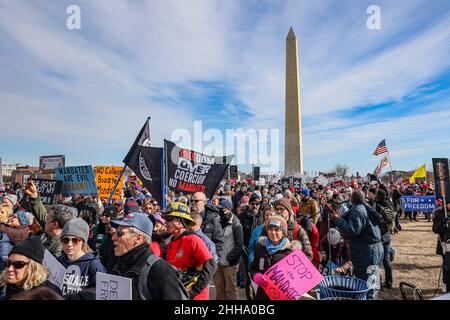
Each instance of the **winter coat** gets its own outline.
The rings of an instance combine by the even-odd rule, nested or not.
[[[394,211],[394,207],[393,203],[389,200],[385,200],[381,201],[377,201],[375,204],[375,208],[377,212],[381,214],[381,207],[387,207]],[[391,242],[391,235],[389,231],[383,234],[382,235],[382,242],[385,243]]]
[[[302,250],[309,259],[311,262],[313,259],[313,252],[309,237],[305,229],[297,223],[292,220],[288,222],[288,239],[291,241],[297,240],[301,243],[302,247]],[[265,235],[265,232],[262,233]]]
[[[264,224],[261,224],[252,231],[250,240],[248,248],[248,265],[252,265],[251,264],[254,258],[254,252],[260,238],[264,229]]]
[[[99,258],[102,264],[108,272],[112,271],[118,259],[119,258],[115,256],[114,251],[114,246],[111,235],[108,233],[103,236],[102,239],[100,247],[98,253]]]
[[[48,237],[45,233],[40,236],[41,237],[41,241],[43,245],[52,255],[56,257],[60,257],[61,256],[62,248],[62,244],[60,240],[61,236],[62,235],[57,235],[53,237]]]
[[[219,210],[214,206],[210,205],[206,205],[204,210],[201,214],[203,221],[201,227],[202,232],[208,237],[212,240],[216,247],[216,251],[219,257],[221,256],[223,249],[222,229],[220,223]]]
[[[186,231],[177,239],[172,238],[172,239],[167,248],[167,261],[181,271],[186,272],[191,269],[201,269],[199,278],[191,289],[195,295],[193,300],[209,300],[209,290],[208,286],[212,280],[217,268],[215,261],[202,239],[191,231]]]
[[[375,210],[366,205],[360,204],[353,207],[344,215],[335,221],[336,226],[339,230],[347,235],[350,240],[350,254],[356,277],[365,280],[367,279],[367,275],[366,271],[369,266],[374,265],[378,265],[382,262],[383,256],[383,247],[381,241],[381,233],[379,227],[371,222],[368,215],[368,210]]]
[[[221,220],[222,231],[224,244],[224,248],[222,256],[220,257],[219,264],[221,266],[233,266],[238,264],[240,256],[243,250],[243,242],[244,242],[242,225],[240,223],[236,215],[231,215],[231,217],[222,217]]]
[[[24,289],[13,285],[6,284],[6,286],[0,287],[0,300],[9,300],[14,295],[20,293],[24,291]],[[36,286],[28,290],[36,289],[35,288],[45,287],[53,290],[57,293],[61,295],[61,290],[55,285],[48,280],[45,281],[45,282],[40,285]]]
[[[299,206],[298,214],[301,215],[306,215],[309,217],[313,217],[313,223],[316,224],[319,218],[319,210],[317,202],[311,197],[308,197],[306,201],[302,200],[300,201]]]
[[[147,284],[153,300],[180,300],[182,298],[178,289],[178,274],[176,270],[163,259],[160,259],[154,263],[149,271]],[[139,279],[148,257],[153,254],[146,243],[144,243],[130,250],[118,258],[117,262],[112,271],[111,274],[120,276],[132,279],[132,300],[141,300],[138,289]]]
[[[265,246],[265,242],[267,237],[262,236],[258,241],[258,243],[255,249],[254,258],[250,268],[251,277],[253,279],[256,273],[265,273],[268,269],[294,251],[298,249],[302,249],[301,243],[298,241],[293,241],[291,242],[288,240],[284,247],[279,250],[271,256],[269,255]],[[269,298],[265,292],[261,287],[258,287],[256,295],[254,300],[269,300]]]
[[[239,217],[240,222],[243,228],[244,242],[244,246],[248,248],[251,236],[252,231],[258,226],[262,224],[264,222],[262,213],[258,211],[256,215],[252,213],[252,211],[248,206],[241,214]]]
[[[4,233],[0,233],[0,272],[2,272],[6,267],[6,262],[8,259],[9,254],[12,250],[13,246],[10,241],[8,236]]]
[[[437,241],[436,254],[443,255],[443,249],[441,245],[441,242],[445,242],[449,240],[450,240],[450,229],[448,224],[448,220],[446,221],[445,217],[445,213],[442,206],[434,211],[433,224],[432,228],[433,232],[439,235]]]
[[[62,292],[64,296],[78,293],[86,288],[91,288],[96,286],[96,272],[107,272],[96,255],[90,252],[85,254],[76,261],[70,261],[64,251],[63,251],[58,259],[59,262],[67,269],[63,281]]]
[[[157,242],[159,244],[161,251],[161,257],[165,259],[166,257],[167,247],[170,241],[172,236],[171,234],[166,232],[162,234],[158,234],[154,232],[152,234],[152,240],[153,242]],[[206,238],[214,245],[210,239],[205,236],[205,238]],[[215,251],[215,245],[214,247],[214,253]]]

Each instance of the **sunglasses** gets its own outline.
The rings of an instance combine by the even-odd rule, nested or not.
[[[118,229],[115,234],[116,234],[116,236],[120,238],[121,237],[126,234],[128,234],[122,230]],[[129,232],[130,234],[133,232]]]
[[[191,202],[195,202],[196,203],[204,200],[192,199]]]
[[[22,269],[22,268],[30,263],[30,260],[29,262],[21,261],[15,261],[7,260],[6,267],[8,268],[12,265],[14,269]]]
[[[252,202],[251,205],[255,206],[256,205],[260,205],[260,203],[258,202]]]
[[[75,245],[79,244],[77,243],[81,241],[82,241],[82,240],[78,238],[74,238],[64,237],[65,238],[61,238],[61,242],[66,245],[70,243],[68,242],[72,242]]]

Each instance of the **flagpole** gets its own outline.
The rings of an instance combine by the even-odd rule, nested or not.
[[[166,201],[165,197],[167,189],[166,186],[166,178],[165,180],[166,172],[166,167],[165,162],[166,158],[165,154],[166,150],[165,145],[165,140],[163,141],[162,160],[162,201],[162,205],[161,209],[164,209],[166,206]]]
[[[391,178],[393,184],[394,182],[392,168],[391,162],[391,158],[389,153],[387,150],[387,154],[389,158],[389,165],[391,169]]]
[[[125,164],[115,184],[109,196],[106,205],[106,209],[109,205],[112,197],[113,196],[116,189],[127,167],[127,165]]]

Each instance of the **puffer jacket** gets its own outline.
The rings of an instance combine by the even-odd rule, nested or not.
[[[8,236],[4,233],[0,233],[0,272],[1,272],[5,269],[6,265],[6,261],[8,260],[9,253],[10,253],[13,247],[13,246],[10,241]]]
[[[296,240],[292,241],[292,242],[288,240],[284,247],[279,250],[271,256],[269,255],[265,246],[265,242],[267,238],[263,236],[259,238],[259,242],[255,249],[254,258],[250,268],[251,277],[253,279],[256,273],[264,273],[272,266],[284,258],[292,252],[296,250],[301,250],[302,246],[300,242]],[[261,287],[258,287],[256,295],[254,300],[269,300],[269,298],[265,292]]]
[[[380,265],[383,258],[383,247],[381,241],[381,233],[379,227],[373,224],[369,218],[369,214],[368,210],[373,210],[377,214],[374,209],[373,209],[367,205],[360,204],[353,207],[343,216],[335,221],[336,226],[339,230],[347,235],[350,240],[350,254],[356,277],[364,280],[367,279],[367,267],[374,265]]]

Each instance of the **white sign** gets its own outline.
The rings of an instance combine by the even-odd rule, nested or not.
[[[132,300],[132,279],[113,275],[108,274],[100,272],[96,272],[96,300]]]
[[[61,289],[63,284],[63,280],[65,275],[66,270],[62,264],[46,249],[44,255],[43,265],[49,269],[49,273],[48,280]]]
[[[318,184],[324,186],[326,186],[328,184],[328,180],[327,178],[323,176],[319,176],[316,181],[317,181]]]

